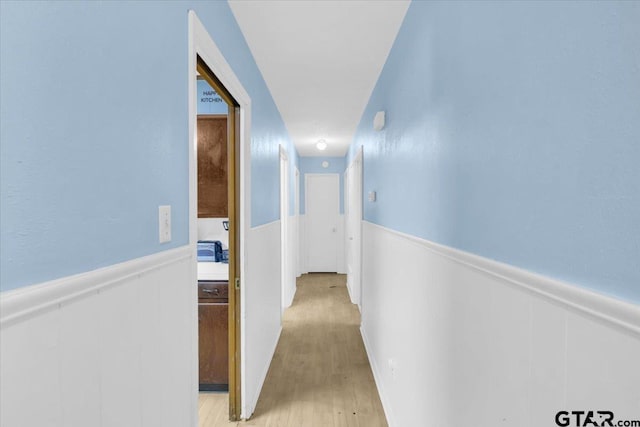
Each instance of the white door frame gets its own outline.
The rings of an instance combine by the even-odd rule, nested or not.
[[[353,249],[350,240],[352,240],[351,236],[351,193],[350,188],[352,176],[352,165],[349,165],[345,170],[343,179],[344,209],[344,243],[345,265],[347,290],[351,301],[353,304],[357,304],[354,297],[354,293],[351,288],[351,276],[349,272],[351,252]]]
[[[302,273],[302,269],[300,251],[301,232],[300,221],[300,174],[299,169],[295,166],[294,197],[294,225],[295,231],[293,239],[294,245],[295,274],[296,277],[300,277]]]
[[[345,187],[346,201],[345,205],[346,219],[345,245],[347,246],[347,256],[353,259],[347,259],[347,271],[350,264],[353,268],[353,273],[348,274],[348,288],[352,303],[357,304],[362,313],[362,246],[363,182],[363,147],[360,147],[356,155],[347,169],[345,173]],[[351,208],[356,205],[356,209]]]
[[[198,333],[197,290],[197,200],[197,137],[196,120],[197,114],[196,77],[197,56],[200,56],[223,85],[240,105],[239,137],[240,141],[240,200],[239,225],[240,239],[243,243],[239,254],[241,276],[240,309],[241,329],[240,350],[247,348],[245,329],[245,312],[246,290],[252,288],[246,284],[246,254],[249,250],[249,241],[245,238],[248,224],[251,224],[250,175],[250,155],[251,99],[217,46],[193,10],[188,11],[188,103],[189,143],[189,244],[192,255],[190,269],[191,297],[194,302],[190,315],[191,329],[191,408],[192,417],[190,426],[198,427]],[[240,356],[241,396],[241,418],[247,417],[246,357]]]
[[[281,316],[285,309],[291,305],[292,294],[291,296],[290,270],[292,267],[291,259],[292,249],[290,243],[289,192],[290,181],[289,178],[289,166],[288,157],[285,149],[280,144],[279,148],[280,160],[280,215],[281,259]]]

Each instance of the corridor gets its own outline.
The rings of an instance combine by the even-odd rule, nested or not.
[[[330,274],[309,274],[297,279],[297,291],[293,305],[284,312],[282,333],[253,417],[248,422],[230,423],[225,421],[226,409],[225,395],[215,394],[200,394],[200,427],[214,427],[220,425],[231,425],[264,427],[311,426],[325,427],[338,426],[364,426],[371,427],[387,425],[359,330],[360,317],[356,306],[350,303],[344,275]]]

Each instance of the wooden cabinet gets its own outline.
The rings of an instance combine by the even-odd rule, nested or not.
[[[198,166],[198,218],[228,218],[228,184],[227,175],[228,171],[227,158],[227,115],[216,115],[206,116],[200,115],[197,119]]]
[[[199,298],[198,309],[199,331],[199,382],[201,391],[228,391],[228,281],[203,281],[198,283],[198,294]]]

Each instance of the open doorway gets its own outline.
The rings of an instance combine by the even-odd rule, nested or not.
[[[197,75],[196,88],[198,94],[197,101],[196,137],[197,141],[196,160],[197,178],[197,262],[198,316],[198,392],[228,393],[229,419],[237,421],[240,417],[240,286],[240,232],[239,227],[240,197],[240,141],[239,137],[240,109],[238,103],[199,55],[196,64]]]

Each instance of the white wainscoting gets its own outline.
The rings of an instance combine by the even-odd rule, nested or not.
[[[190,247],[182,247],[98,270],[4,293],[0,297],[0,408],[0,425],[8,427],[79,427],[176,426],[197,425],[196,414],[192,413],[192,343],[194,328],[192,314],[196,296],[196,282],[190,283],[194,266]]]
[[[503,426],[526,427],[554,426],[556,412],[560,410],[612,410],[617,419],[640,419],[640,307],[490,260],[399,233],[364,221],[363,226],[363,269],[362,334],[390,426],[465,426],[488,427]]]
[[[244,339],[242,346],[244,373],[243,384],[245,401],[243,414],[247,417],[253,413],[279,338],[281,330],[281,314],[280,229],[280,220],[262,226],[251,228],[247,237],[251,250],[247,255],[246,273],[247,275],[243,291],[245,308],[244,315]]]

